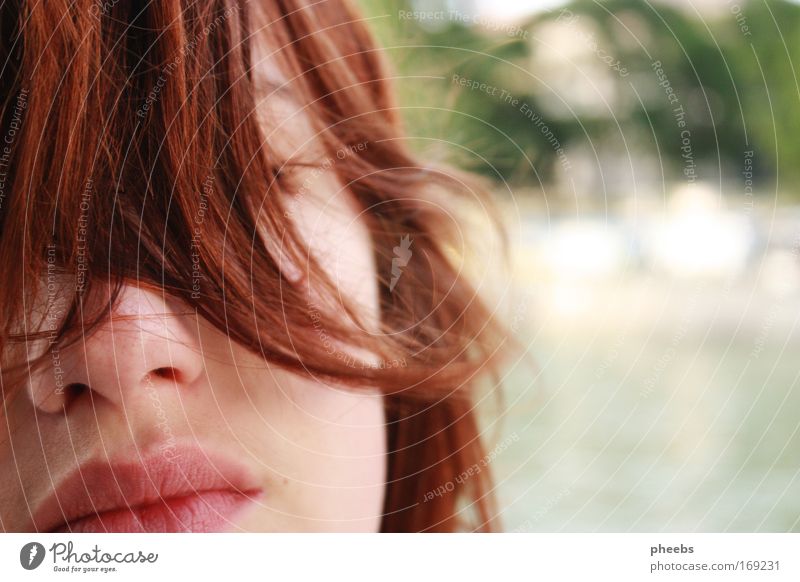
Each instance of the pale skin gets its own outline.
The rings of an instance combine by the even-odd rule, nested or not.
[[[194,315],[193,311],[155,290],[140,288],[134,282],[127,286],[112,318],[85,340],[59,354],[65,375],[58,383],[51,367],[44,366],[7,406],[0,443],[0,531],[34,531],[31,514],[69,472],[90,459],[110,459],[125,450],[134,459],[154,450],[169,451],[170,443],[189,443],[244,464],[256,478],[263,493],[254,505],[224,527],[232,531],[377,531],[380,527],[386,475],[386,441],[382,398],[376,393],[357,392],[288,373],[270,365]],[[378,308],[376,277],[369,235],[352,201],[330,171],[317,176],[308,196],[294,202],[292,214],[308,244],[344,296],[356,302],[365,321],[377,321]],[[286,153],[317,147],[312,129],[301,113],[275,129],[272,142],[283,136]],[[90,389],[76,396],[57,388],[73,383],[85,384]],[[285,265],[288,276],[302,278],[302,266]],[[271,102],[276,111],[296,110],[290,102]],[[175,371],[165,377],[159,370],[166,368]]]

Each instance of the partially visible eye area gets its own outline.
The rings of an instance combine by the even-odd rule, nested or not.
[[[59,331],[70,314],[74,297],[74,276],[57,269],[53,269],[41,276],[39,280],[32,283],[24,291],[19,313],[14,316],[8,340],[13,344],[25,343],[30,344],[40,343],[46,340],[51,346],[55,341]]]
[[[286,161],[278,164],[272,169],[272,173],[275,184],[281,192],[285,192],[291,195],[296,191],[299,186],[297,176],[300,169],[297,164]]]

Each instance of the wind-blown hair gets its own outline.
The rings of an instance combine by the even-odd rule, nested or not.
[[[329,383],[381,390],[386,401],[389,460],[382,531],[490,530],[495,516],[487,470],[465,480],[456,478],[485,457],[470,396],[479,378],[496,367],[505,334],[462,271],[456,227],[440,204],[474,197],[463,176],[419,163],[407,148],[380,53],[358,15],[342,0],[155,0],[151,1],[7,0],[0,5],[0,96],[2,100],[0,210],[0,335],[5,398],[39,362],[20,348],[39,336],[33,304],[52,272],[73,281],[59,297],[67,307],[51,339],[65,346],[87,334],[109,314],[108,301],[96,308],[101,283],[118,290],[124,282],[146,285],[178,299],[232,339],[276,366]],[[328,168],[353,196],[371,235],[380,296],[379,334],[360,324],[359,308],[342,297],[297,230],[288,201],[299,187],[294,170],[309,163],[279,157],[259,108],[276,91],[288,91],[310,119],[329,157],[348,152]],[[362,366],[331,355],[319,336],[320,327],[335,342],[383,362],[402,361],[402,366]],[[264,55],[280,61],[280,82],[270,82],[261,72]],[[288,273],[286,264],[302,265],[302,282]],[[444,484],[453,484],[446,495],[424,497]],[[392,282],[398,259],[403,263],[401,280]],[[317,290],[311,314],[308,288]],[[413,243],[396,252],[404,236]]]

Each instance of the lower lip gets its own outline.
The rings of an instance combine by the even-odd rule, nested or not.
[[[233,519],[249,506],[254,504],[254,498],[257,492],[244,493],[227,490],[197,492],[180,498],[164,499],[158,502],[138,507],[124,508],[104,512],[76,520],[65,525],[57,530],[58,532],[85,533],[134,533],[219,532],[235,528]]]

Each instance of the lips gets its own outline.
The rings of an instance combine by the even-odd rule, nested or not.
[[[243,467],[226,459],[212,458],[197,448],[173,448],[149,455],[135,462],[92,461],[81,466],[60,484],[35,513],[34,526],[37,531],[74,532],[214,532],[235,528],[234,519],[254,504],[262,493],[255,480]]]

